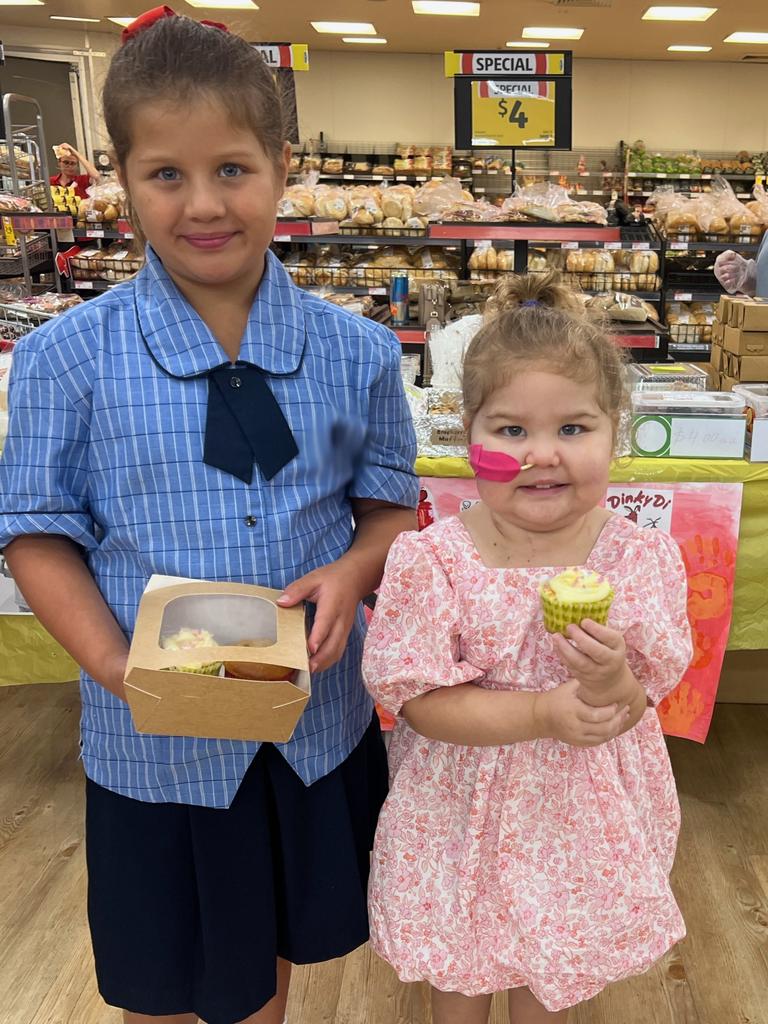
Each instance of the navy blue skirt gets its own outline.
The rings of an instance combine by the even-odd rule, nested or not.
[[[88,872],[88,910],[99,990],[107,1004],[150,1016],[195,1013],[209,1024],[235,1024],[263,1007],[276,993],[276,958],[299,964],[320,962],[348,954],[368,939],[366,896],[370,854],[377,817],[386,793],[386,755],[376,717],[347,761],[307,788],[270,743],[260,747],[229,809],[140,802],[114,793],[86,779],[86,845]]]

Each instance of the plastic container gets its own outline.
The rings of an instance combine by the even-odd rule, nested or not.
[[[635,392],[632,396],[631,455],[649,458],[741,459],[744,455],[747,421],[744,396],[718,392],[660,391]]]
[[[627,369],[632,392],[661,391],[708,391],[708,373],[691,363],[670,363],[668,364],[630,364]]]

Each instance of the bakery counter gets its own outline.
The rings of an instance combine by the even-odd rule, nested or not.
[[[728,651],[768,650],[768,463],[750,463],[743,460],[721,460],[624,458],[614,461],[610,478],[612,484],[678,482],[715,483],[739,483],[743,485],[739,538],[734,589],[733,614],[728,644]],[[415,466],[420,477],[469,478],[473,475],[465,458],[419,458]]]

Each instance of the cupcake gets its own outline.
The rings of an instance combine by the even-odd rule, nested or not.
[[[610,607],[614,596],[614,592],[609,582],[596,573],[582,568],[569,568],[540,585],[545,628],[552,633],[559,632],[565,635],[566,627],[570,624],[579,625],[583,619],[588,618],[602,624],[606,624]]]
[[[209,648],[218,645],[213,634],[206,630],[183,627],[177,633],[161,638],[161,648],[170,651],[185,651],[198,648]],[[202,664],[192,664],[180,666],[172,666],[166,671],[177,671],[213,675],[218,675],[223,664],[219,661]]]
[[[224,666],[226,676],[232,678],[259,681],[292,681],[295,675],[295,670],[276,665],[271,665],[260,662],[247,662],[225,661]],[[262,647],[269,646],[269,642],[262,640],[246,640],[239,640],[235,646],[248,647]]]

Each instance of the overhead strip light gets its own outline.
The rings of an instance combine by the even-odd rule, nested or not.
[[[671,45],[667,47],[669,52],[709,52],[713,49],[711,46],[699,45],[684,45]]]
[[[109,17],[108,20],[122,27],[126,27],[130,25],[135,21],[138,16],[132,17]]]
[[[258,5],[251,0],[186,0],[186,3],[195,8],[203,8],[227,10],[259,10]]]
[[[704,22],[717,12],[718,8],[697,6],[659,6],[650,6],[642,16],[642,20],[655,21],[681,21]]]
[[[584,28],[550,27],[525,27],[522,31],[523,39],[544,39],[567,40],[577,40],[581,38],[584,32]]]
[[[549,48],[550,42],[518,40],[519,41],[507,41],[505,45],[508,47],[532,49],[540,49]]]
[[[50,20],[54,20],[70,22],[87,23],[100,23],[101,19],[99,18],[76,17],[64,16],[49,16]]]
[[[732,33],[722,41],[729,43],[754,44],[768,44],[768,33],[760,32],[739,31]]]
[[[311,24],[317,33],[361,36],[365,35],[370,36],[376,36],[377,32],[374,25],[370,23],[344,22],[328,21],[312,21]]]
[[[44,6],[44,0],[0,0],[0,6]]]
[[[343,37],[342,39],[343,43],[354,44],[383,45],[387,43],[387,39],[379,37]]]
[[[412,9],[415,14],[424,15],[451,16],[462,16],[477,17],[480,13],[480,2],[464,2],[464,0],[412,0]]]

